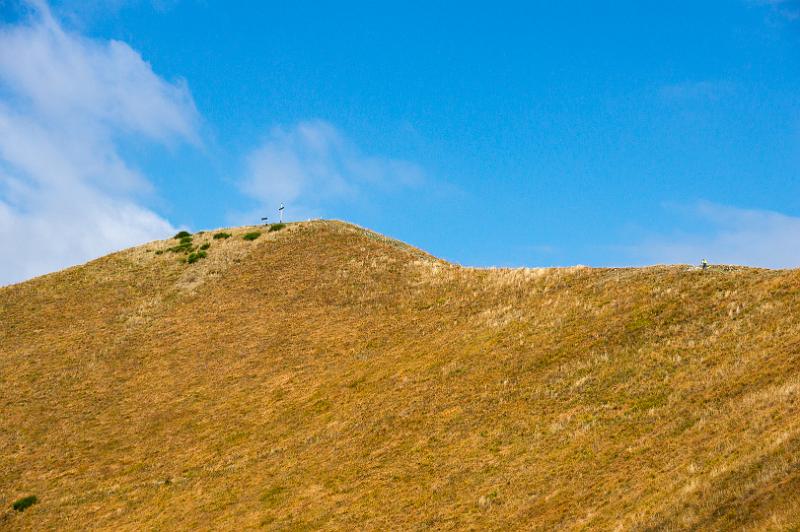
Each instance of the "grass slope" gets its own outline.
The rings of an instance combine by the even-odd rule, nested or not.
[[[396,241],[340,222],[295,223],[247,242],[241,236],[258,228],[232,229],[230,239],[195,234],[193,245],[212,243],[204,259],[189,265],[167,250],[177,241],[156,242],[0,290],[0,528],[9,529],[361,529],[658,529],[787,528],[800,522],[800,272],[716,267],[704,272],[680,266],[627,269],[472,269],[451,265]],[[32,494],[39,501],[23,511],[13,511],[13,502]]]

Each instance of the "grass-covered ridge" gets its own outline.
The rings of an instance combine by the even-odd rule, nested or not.
[[[344,223],[319,222],[288,224],[280,232],[252,226],[193,235],[192,246],[208,255],[190,266],[164,250],[180,244],[175,238],[114,254],[88,264],[0,290],[0,529],[242,529],[262,527],[269,529],[689,529],[788,528],[797,523],[800,507],[800,272],[713,267],[704,272],[685,266],[620,269],[472,269],[451,265],[404,244]],[[35,492],[38,503],[16,512],[13,503]],[[261,231],[258,240],[245,241],[244,234]]]

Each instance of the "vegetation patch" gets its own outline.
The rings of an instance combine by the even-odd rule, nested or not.
[[[38,498],[34,495],[30,495],[19,499],[12,504],[12,508],[16,511],[21,512],[38,502]]]
[[[179,239],[179,244],[171,247],[166,250],[167,251],[175,253],[182,253],[186,254],[191,252],[195,250],[193,246],[193,237],[185,231],[180,232],[175,238]],[[182,234],[184,236],[178,236]]]
[[[187,258],[187,263],[192,264],[202,259],[207,257],[207,256],[206,252],[202,251],[197,251],[199,252],[193,252],[189,254]]]
[[[269,232],[272,232],[281,230],[285,228],[287,224],[281,223],[274,223],[276,224],[271,224],[269,228]]]
[[[189,241],[169,248],[166,250],[175,253],[188,253],[193,251],[193,246],[191,241]]]
[[[250,232],[244,235],[243,239],[247,241],[252,241],[260,237],[261,233],[262,232],[255,231],[257,232]]]
[[[180,261],[192,264],[202,259],[207,257],[206,251],[211,247],[211,243],[207,242],[199,246],[195,246],[193,240],[193,236],[184,230],[174,236],[180,242],[176,245],[156,253],[160,255],[164,251],[168,251],[174,253],[182,253],[187,256]],[[227,234],[225,233],[218,233],[213,237],[217,239],[219,234]]]
[[[226,239],[231,237],[232,236],[230,233],[224,232],[219,232],[215,234],[214,234],[213,238],[216,240],[221,239]]]

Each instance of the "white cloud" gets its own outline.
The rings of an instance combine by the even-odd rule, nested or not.
[[[291,128],[276,127],[272,129],[264,142],[246,158],[246,175],[241,184],[242,190],[271,211],[283,201],[297,218],[320,214],[334,202],[350,202],[358,200],[371,190],[389,190],[421,183],[424,178],[423,171],[415,164],[402,160],[365,155],[335,127],[325,121],[309,121],[300,123]]]
[[[800,266],[800,218],[765,210],[748,210],[705,202],[701,202],[688,209],[688,213],[694,221],[695,231],[653,236],[628,250],[641,262],[652,263],[698,263],[703,257],[713,263],[743,265],[776,268],[791,268]]]
[[[87,260],[110,251],[168,235],[173,229],[170,223],[138,203],[137,195],[150,190],[150,183],[119,154],[119,141],[135,137],[161,143],[181,141],[197,142],[197,113],[185,82],[168,82],[159,77],[137,52],[123,42],[92,40],[63,29],[44,2],[30,2],[31,17],[15,25],[0,25],[0,248],[7,251],[0,263],[0,284],[13,282]]]

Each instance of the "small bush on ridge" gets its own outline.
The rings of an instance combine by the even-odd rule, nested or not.
[[[243,239],[247,241],[251,241],[257,239],[261,234],[261,232],[255,231],[257,232],[252,232],[248,233],[243,236]]]
[[[175,235],[174,238],[177,239],[182,239],[182,238],[191,236],[191,233],[190,233],[186,231],[181,231]]]
[[[226,239],[231,237],[232,236],[230,233],[222,232],[218,232],[212,237],[215,239]]]
[[[284,228],[285,228],[286,224],[282,223],[274,223],[276,224],[271,224],[269,228],[269,232],[279,231],[280,230]]]

